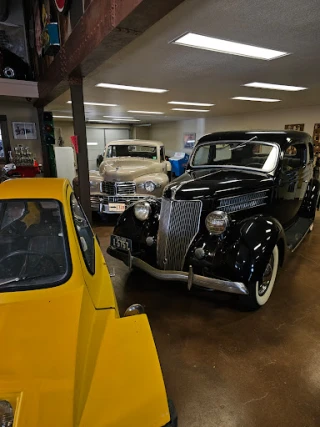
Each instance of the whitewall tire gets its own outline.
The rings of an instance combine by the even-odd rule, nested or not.
[[[265,271],[261,280],[257,281],[249,286],[249,295],[242,297],[242,301],[248,310],[256,310],[266,304],[270,297],[275,283],[278,270],[279,266],[279,250],[277,244],[273,250],[269,261],[266,267]]]

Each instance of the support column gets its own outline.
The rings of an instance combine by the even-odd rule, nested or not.
[[[39,125],[41,144],[42,150],[42,155],[43,159],[42,166],[43,173],[45,177],[50,177],[51,175],[50,170],[50,166],[48,148],[46,141],[44,127],[44,109],[41,107],[37,108],[37,109]]]
[[[90,188],[89,177],[88,158],[87,143],[84,106],[83,91],[83,82],[82,77],[69,77],[69,83],[71,95],[73,117],[74,135],[78,136],[78,144],[79,152],[77,156],[79,187],[79,195],[81,204],[89,221],[92,222],[92,217],[90,199]]]

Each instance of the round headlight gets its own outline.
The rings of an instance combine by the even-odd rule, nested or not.
[[[139,202],[134,205],[134,211],[135,217],[141,221],[144,221],[148,219],[151,212],[151,207],[149,203],[147,202]]]
[[[146,191],[151,192],[153,192],[154,191],[156,187],[155,183],[151,181],[146,181],[148,182],[145,182],[144,186]]]
[[[4,427],[12,427],[14,418],[13,409],[11,405],[8,401],[4,400],[0,400],[0,425]]]
[[[228,225],[229,221],[227,213],[226,213],[222,211],[214,211],[207,215],[207,216],[205,220],[205,224],[208,231],[212,234],[219,235],[223,233],[226,229]]]

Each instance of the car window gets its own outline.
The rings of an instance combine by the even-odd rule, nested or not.
[[[314,151],[313,144],[310,143],[308,144],[309,148],[309,160],[312,161],[313,161],[314,157]]]
[[[271,172],[276,167],[279,156],[279,148],[275,145],[261,142],[257,143],[242,141],[234,141],[230,142],[209,143],[198,146],[193,155],[191,165],[196,167],[221,166],[231,166],[260,169],[266,172]]]
[[[109,145],[107,151],[107,158],[118,157],[141,157],[150,159],[157,160],[157,147],[153,146],[141,145],[137,145],[132,144],[128,145]]]
[[[160,160],[161,162],[165,160],[165,150],[163,146],[161,146],[160,149]]]
[[[40,200],[19,199],[15,200],[5,200],[0,203],[0,292],[5,292],[13,290],[23,290],[52,287],[64,283],[70,275],[71,269],[71,264],[64,219],[61,204],[55,200]]]
[[[289,172],[295,169],[297,169],[306,164],[307,160],[307,148],[305,144],[295,144],[290,146],[285,150],[283,160],[283,165],[282,167],[284,172]]]
[[[94,236],[91,227],[83,211],[74,194],[71,194],[71,206],[74,223],[83,257],[88,270],[93,275],[95,271],[95,259]]]

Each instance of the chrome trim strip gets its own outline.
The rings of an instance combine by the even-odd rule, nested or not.
[[[178,281],[187,283],[189,291],[194,284],[208,289],[215,290],[237,294],[247,295],[250,293],[244,283],[240,282],[236,282],[201,276],[193,273],[192,265],[189,268],[189,272],[164,270],[160,270],[155,268],[138,258],[130,256],[129,253],[130,264],[144,271],[154,278],[169,281]]]

